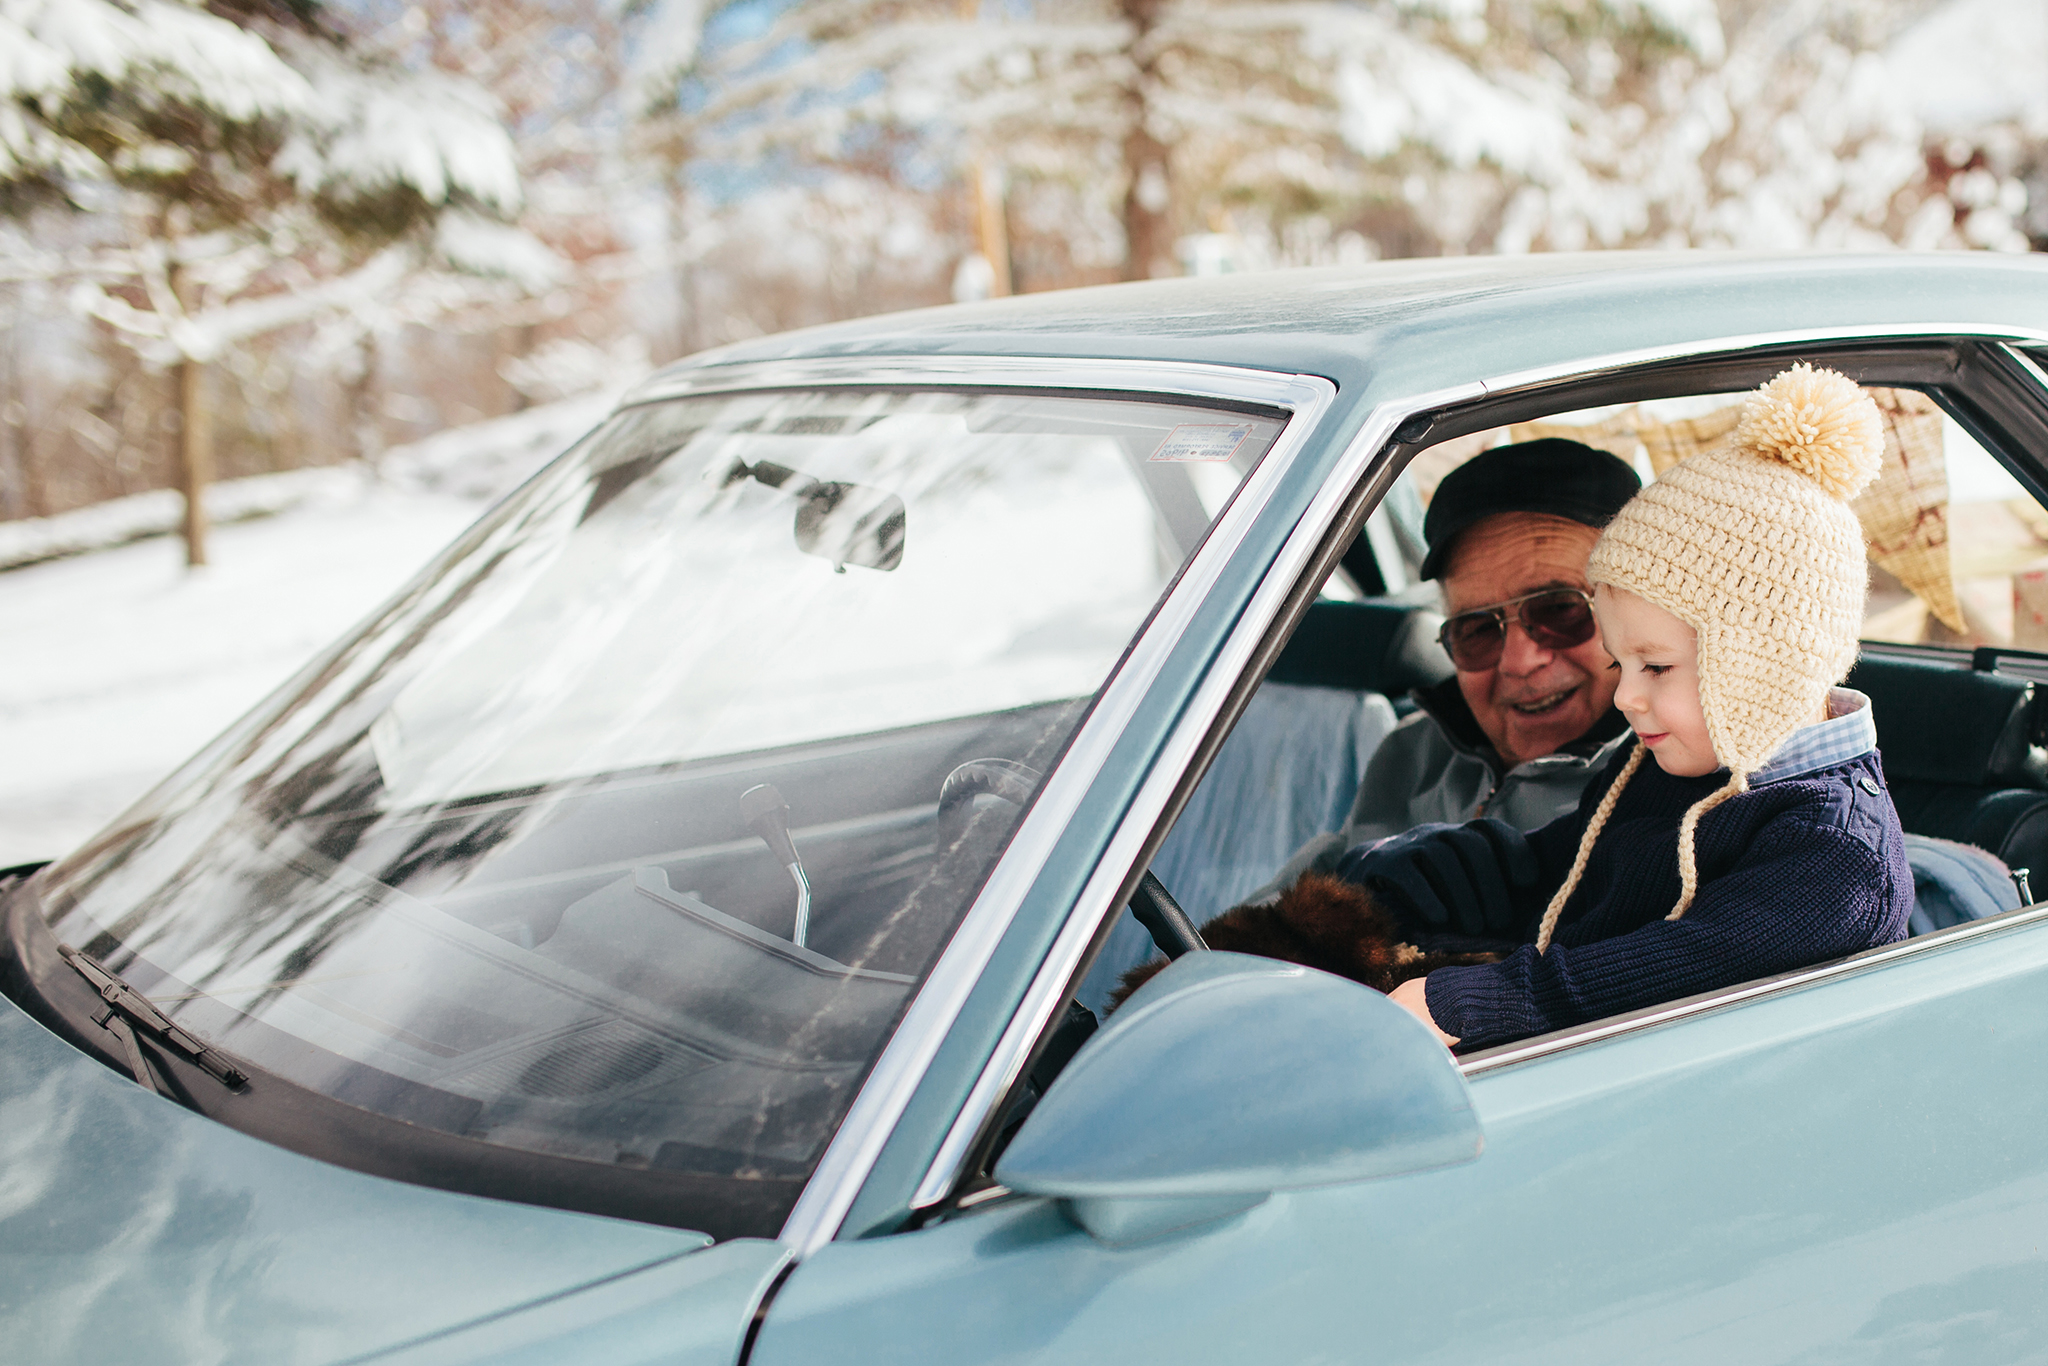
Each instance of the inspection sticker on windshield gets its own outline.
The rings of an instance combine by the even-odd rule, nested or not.
[[[1250,424],[1182,424],[1173,429],[1149,458],[1152,462],[1220,462],[1229,460],[1252,433]]]

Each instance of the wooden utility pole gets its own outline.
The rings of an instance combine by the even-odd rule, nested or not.
[[[1005,297],[1013,292],[1004,185],[1001,174],[978,157],[969,168],[975,192],[979,250],[992,268],[991,297]]]
[[[967,171],[975,203],[977,239],[980,253],[992,269],[990,297],[1005,297],[1013,293],[1013,285],[1007,227],[1004,179],[999,169],[992,167],[985,157],[978,155],[969,162]],[[958,0],[959,15],[963,21],[976,22],[980,17],[980,0]]]

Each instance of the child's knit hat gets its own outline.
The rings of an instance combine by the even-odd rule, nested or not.
[[[1799,362],[1751,394],[1729,444],[1685,460],[1638,493],[1606,528],[1589,558],[1588,579],[1637,594],[1697,632],[1700,699],[1716,757],[1731,771],[1728,785],[1691,807],[1680,824],[1681,897],[1668,919],[1680,918],[1696,891],[1693,832],[1706,810],[1747,789],[1748,779],[1798,727],[1813,719],[1855,661],[1868,575],[1861,525],[1848,504],[1880,470],[1884,441],[1882,421],[1873,399],[1846,376]],[[1588,824],[1572,871],[1545,913],[1537,941],[1545,949],[1558,916],[1578,882],[1594,840],[1645,752],[1638,744]]]

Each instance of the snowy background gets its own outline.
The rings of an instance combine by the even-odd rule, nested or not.
[[[240,484],[279,484],[237,520],[216,527],[211,565],[190,569],[161,504],[149,493],[46,519],[0,523],[0,565],[48,552],[56,543],[100,548],[0,570],[0,638],[10,642],[0,696],[0,867],[49,858],[85,839],[399,588],[498,497],[595,423],[612,396],[605,393],[462,429],[392,452],[379,476],[357,467],[272,476],[214,486],[216,507],[233,515]]]
[[[616,389],[669,359],[730,340],[883,309],[1121,279],[1424,255],[1665,246],[2029,251],[2048,248],[2048,0],[349,0],[0,0],[0,640],[0,865],[56,854],[82,838],[396,587],[516,478],[590,425]],[[186,483],[203,485],[212,523],[182,541]]]
[[[217,533],[217,564],[188,573],[176,542],[161,538],[13,572],[0,587],[0,632],[11,642],[0,684],[0,867],[52,856],[78,843],[387,595],[477,512],[467,500],[372,491],[360,496],[310,499],[281,516],[232,525]]]

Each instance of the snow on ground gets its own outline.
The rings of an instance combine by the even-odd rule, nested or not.
[[[161,489],[110,500],[56,516],[0,521],[0,571],[176,532],[183,517],[183,497],[175,490]],[[205,500],[209,517],[216,525],[275,515],[308,500],[344,494],[357,488],[362,472],[351,468],[318,467],[231,480],[208,487]]]
[[[503,492],[597,421],[610,399],[573,399],[392,451],[381,480],[358,473],[326,478],[318,491],[272,516],[215,527],[206,569],[186,570],[181,541],[167,535],[0,572],[0,639],[7,643],[0,679],[0,867],[57,856],[78,845],[385,599]],[[95,508],[74,514],[93,527],[109,519]],[[64,534],[63,518],[50,518],[49,535]]]
[[[81,842],[299,667],[311,654],[372,609],[480,512],[472,500],[366,489],[354,496],[216,529],[211,544],[213,564],[196,572],[185,568],[181,541],[163,537],[0,575],[0,637],[8,641],[9,664],[0,680],[0,866],[52,857]]]

